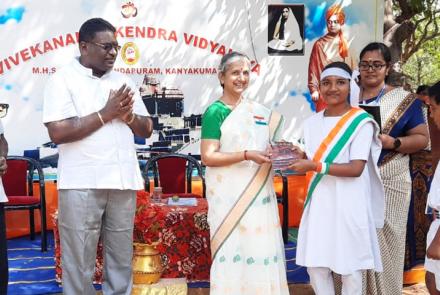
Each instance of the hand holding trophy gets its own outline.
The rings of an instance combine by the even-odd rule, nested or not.
[[[284,170],[288,168],[295,160],[302,158],[300,152],[292,143],[288,142],[271,142],[272,154],[271,158],[272,162],[273,170]]]

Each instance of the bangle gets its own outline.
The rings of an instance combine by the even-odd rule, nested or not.
[[[103,120],[102,116],[98,110],[97,112],[96,112],[99,119],[103,127],[105,125],[105,121]]]
[[[316,167],[315,172],[320,173],[320,172],[322,169],[322,163],[320,162],[314,162],[316,163]]]
[[[135,119],[136,116],[133,112],[132,115],[131,119],[126,122],[129,126],[131,124],[131,122],[132,124]]]
[[[330,164],[325,162],[316,162],[317,166],[315,172],[316,172],[320,174],[324,174],[324,175],[328,174],[330,166]]]
[[[248,160],[247,155],[247,150],[244,150],[244,160],[248,161],[246,160]]]

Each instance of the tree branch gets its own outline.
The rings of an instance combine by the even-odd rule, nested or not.
[[[394,21],[393,8],[393,1],[391,0],[385,0],[384,5],[384,33],[391,29],[396,23],[395,19]]]
[[[399,36],[400,32],[395,36],[396,42],[402,42],[402,51],[401,60],[403,64],[416,52],[421,48],[423,44],[439,36],[438,14],[440,14],[440,10],[435,10],[435,6],[433,2],[437,2],[438,0],[431,1],[427,0],[427,6],[431,8],[433,11],[423,13],[417,17],[413,17],[414,23],[414,29],[409,36]],[[401,2],[404,0],[398,0]]]

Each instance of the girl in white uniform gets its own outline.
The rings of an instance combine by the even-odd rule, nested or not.
[[[362,270],[371,269],[382,272],[382,266],[376,230],[383,225],[384,211],[384,192],[378,171],[377,162],[381,149],[380,141],[378,137],[379,127],[369,114],[361,109],[353,107],[349,104],[351,72],[349,66],[341,62],[334,62],[325,67],[321,74],[320,91],[327,105],[326,109],[310,117],[304,124],[304,134],[305,148],[303,158],[290,165],[293,170],[307,174],[308,192],[299,230],[296,263],[307,267],[312,287],[317,295],[335,295],[332,272],[342,275],[342,294],[353,295],[362,294]]]

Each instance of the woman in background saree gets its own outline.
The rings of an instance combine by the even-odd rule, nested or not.
[[[432,218],[431,212],[426,215],[426,205],[430,186],[433,175],[433,165],[431,147],[431,141],[426,148],[410,155],[410,171],[412,182],[412,192],[407,225],[405,257],[405,271],[417,265],[424,262],[426,253],[426,240]],[[418,87],[416,93],[417,97],[422,103],[422,109],[425,121],[430,132],[431,130],[432,119],[429,116],[429,105],[428,86],[424,85]],[[429,131],[430,137],[432,136]]]
[[[385,221],[383,229],[378,231],[378,235],[384,271],[380,273],[367,271],[366,291],[368,295],[402,294],[404,256],[406,229],[411,191],[411,181],[409,169],[409,155],[426,147],[428,143],[428,132],[424,120],[420,101],[415,96],[401,88],[394,88],[384,83],[390,69],[391,55],[389,49],[382,43],[375,42],[367,45],[361,52],[359,65],[361,80],[360,104],[380,105],[382,133],[380,137],[382,144],[382,150],[378,163],[385,190]]]
[[[326,105],[319,93],[319,87],[320,75],[325,66],[333,62],[341,61],[349,65],[352,71],[357,68],[356,56],[351,51],[342,31],[342,27],[345,22],[345,14],[341,6],[336,4],[332,6],[327,10],[326,15],[327,34],[320,38],[314,43],[310,57],[308,72],[308,86],[312,99],[315,104],[316,112],[323,110],[326,106]]]
[[[271,140],[278,140],[282,129],[282,117],[259,104],[243,98],[242,93],[249,85],[250,63],[248,58],[241,53],[231,52],[222,58],[219,69],[219,80],[224,90],[221,98],[209,106],[203,116],[202,127],[201,158],[206,167],[207,198],[209,206],[208,215],[208,222],[210,226],[212,262],[210,277],[210,294],[289,295],[286,278],[284,250],[276,199],[273,187],[271,165],[267,148]]]
[[[297,50],[302,50],[303,46],[303,41],[300,33],[300,29],[297,21],[295,16],[292,11],[290,7],[284,7],[283,10],[275,27],[273,38],[269,43],[268,46],[273,49],[278,50],[292,51]]]

